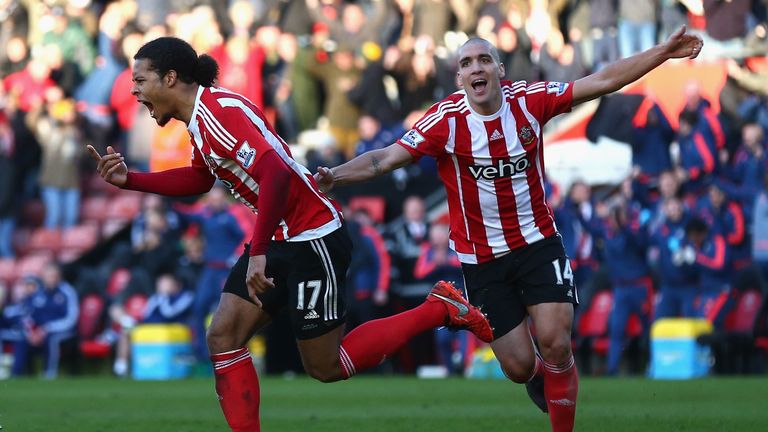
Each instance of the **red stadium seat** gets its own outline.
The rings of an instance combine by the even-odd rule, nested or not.
[[[132,192],[131,193],[121,192],[122,193],[116,196],[109,201],[106,215],[108,219],[127,221],[134,219],[141,209],[141,194]]]
[[[11,258],[0,258],[0,282],[4,282],[10,285],[16,280],[16,269],[17,263],[15,259]]]
[[[39,200],[30,200],[23,205],[22,212],[22,223],[31,227],[38,227],[43,224],[46,212],[44,204]]]
[[[377,196],[357,196],[352,198],[351,198],[348,205],[349,209],[353,211],[361,209],[366,211],[376,224],[384,223],[386,203],[383,197]]]
[[[99,294],[89,294],[84,296],[80,303],[80,313],[78,323],[78,334],[81,340],[89,340],[95,338],[103,329],[103,317],[105,310],[105,301]]]
[[[13,235],[12,241],[17,257],[25,255],[29,252],[29,247],[31,234],[32,230],[27,228],[18,228],[14,230]]]
[[[608,321],[613,305],[613,293],[607,290],[598,292],[593,298],[586,312],[582,315],[578,325],[578,332],[581,337],[597,337],[606,335],[608,330]]]
[[[130,271],[124,268],[119,268],[114,271],[111,275],[107,284],[107,288],[106,292],[109,297],[114,297],[121,292],[127,285],[130,280],[131,276]]]
[[[111,219],[105,221],[102,227],[101,232],[101,237],[105,239],[110,238],[127,226],[129,222],[124,220],[119,220]]]
[[[728,333],[748,333],[752,332],[754,325],[762,304],[762,296],[760,292],[756,290],[748,290],[743,292],[738,296],[736,304],[732,311],[725,317],[725,328]]]
[[[73,249],[83,252],[95,246],[98,241],[99,235],[98,225],[93,223],[74,226],[63,231],[61,246],[64,249]]]
[[[81,300],[80,309],[80,314],[78,324],[78,336],[80,340],[80,351],[85,358],[103,358],[111,355],[111,346],[107,343],[95,339],[104,330],[104,323],[105,301],[99,294],[88,294]]]
[[[52,261],[52,255],[49,253],[35,253],[22,258],[17,262],[16,273],[17,277],[23,277],[29,275],[39,276],[44,268]]]
[[[62,243],[62,232],[57,229],[38,228],[33,231],[30,237],[29,244],[29,252],[44,251],[49,251],[55,254],[61,249]]]
[[[125,302],[124,307],[126,312],[137,321],[141,321],[144,316],[144,312],[148,300],[146,296],[142,294],[132,294]]]
[[[95,196],[84,199],[81,209],[81,216],[84,221],[93,221],[101,223],[107,218],[107,205],[108,201],[106,197],[100,196]]]

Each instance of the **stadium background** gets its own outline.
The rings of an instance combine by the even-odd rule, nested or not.
[[[610,299],[611,287],[601,240],[579,228],[578,216],[623,206],[641,224],[659,218],[660,170],[683,165],[676,135],[668,141],[671,167],[642,152],[646,142],[632,137],[637,129],[650,128],[643,117],[654,102],[677,133],[679,112],[692,109],[701,115],[697,128],[712,147],[716,166],[700,185],[681,181],[690,214],[704,213],[710,183],[724,190],[742,225],[724,228],[723,234],[743,233],[729,248],[746,260],[723,270],[730,281],[726,306],[716,327],[714,373],[765,374],[766,328],[766,241],[765,186],[768,77],[765,0],[733,0],[721,8],[711,1],[593,0],[376,0],[353,2],[305,0],[265,1],[1,1],[0,15],[0,279],[0,307],[5,310],[24,296],[24,285],[34,290],[49,263],[61,263],[62,281],[75,289],[80,306],[71,339],[62,345],[61,375],[108,375],[125,330],[144,318],[144,306],[155,293],[157,276],[172,273],[180,289],[200,295],[199,281],[207,268],[209,278],[237,251],[211,223],[211,213],[226,212],[248,233],[254,218],[243,206],[205,197],[162,201],[109,187],[96,175],[83,147],[90,143],[102,151],[111,144],[126,155],[131,169],[155,171],[188,164],[191,151],[183,124],[175,121],[161,130],[130,95],[130,57],[143,42],[162,35],[176,35],[217,59],[221,68],[220,83],[262,106],[299,159],[313,171],[320,165],[333,166],[362,151],[385,146],[397,139],[428,106],[455,90],[455,48],[475,33],[497,44],[510,79],[570,81],[663,39],[682,23],[706,39],[701,58],[664,65],[601,109],[596,101],[555,120],[546,131],[546,158],[553,206],[563,233],[579,274],[584,300],[573,335],[583,375],[604,375],[611,302],[592,307],[594,298]],[[352,310],[357,321],[403,310],[421,301],[431,283],[428,277],[415,277],[414,269],[428,239],[429,226],[445,223],[445,199],[431,162],[426,160],[369,183],[336,191],[355,230],[359,262],[350,276]],[[439,333],[422,335],[377,372],[413,375],[421,365],[441,364],[458,374],[469,364],[475,343]],[[303,373],[286,320],[281,317],[263,333],[265,372],[277,374]],[[621,374],[643,375],[647,371],[648,331],[631,319]],[[657,282],[649,292],[644,311],[652,316],[659,285],[652,247],[647,254],[650,277]],[[174,318],[195,327],[199,321],[191,308]],[[7,374],[13,344],[6,338],[2,365]],[[14,323],[0,321],[0,337],[8,335]],[[199,376],[209,373],[203,363],[194,370]],[[746,138],[744,130],[761,131],[756,138]],[[623,107],[618,117],[609,115],[616,106]],[[24,389],[9,380],[7,389]],[[40,374],[39,361],[29,373]],[[743,176],[745,166],[756,168]]]

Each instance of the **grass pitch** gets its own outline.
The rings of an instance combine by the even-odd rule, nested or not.
[[[322,384],[306,379],[262,378],[262,430],[266,432],[382,432],[549,431],[547,416],[537,411],[527,398],[524,387],[509,382],[455,379],[439,380],[420,380],[413,378],[362,376],[343,383]],[[0,381],[0,423],[3,432],[174,432],[228,431],[218,407],[212,378],[162,382],[140,382],[107,378],[62,378],[54,381],[24,380]],[[768,376],[743,378],[718,378],[679,382],[662,382],[643,379],[581,379],[576,431],[652,431],[735,431],[739,432],[768,431]]]

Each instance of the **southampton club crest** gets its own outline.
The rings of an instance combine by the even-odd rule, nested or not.
[[[523,146],[527,146],[531,144],[536,138],[531,127],[526,125],[519,129],[518,134],[520,140]]]

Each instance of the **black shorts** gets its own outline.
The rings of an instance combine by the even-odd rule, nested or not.
[[[345,226],[319,239],[299,242],[271,241],[267,251],[266,277],[274,279],[275,287],[259,295],[264,310],[274,317],[284,306],[289,306],[292,325],[296,339],[309,339],[323,335],[344,323],[346,312],[346,275],[351,259],[352,244]],[[234,294],[248,301],[252,302],[245,284],[249,257],[247,244],[244,252],[232,269],[222,292]]]
[[[501,337],[519,325],[527,316],[527,306],[543,303],[567,303],[578,304],[578,295],[573,280],[573,274],[560,237],[556,236],[539,241],[511,252],[490,262],[479,264],[462,264],[469,302],[483,309],[494,331],[494,339]]]

